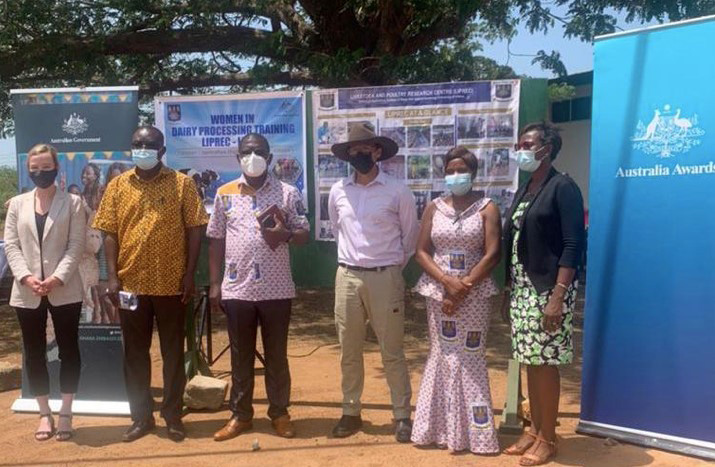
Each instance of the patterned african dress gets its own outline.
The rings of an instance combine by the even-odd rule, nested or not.
[[[418,445],[436,444],[452,451],[468,450],[477,453],[495,453],[500,451],[495,429],[485,353],[485,345],[491,307],[489,297],[499,293],[491,277],[475,285],[453,316],[442,314],[443,286],[425,272],[414,290],[427,298],[430,351],[421,382],[411,440]],[[485,254],[485,235],[483,219],[480,211],[491,201],[485,198],[476,202],[458,216],[454,209],[446,204],[443,198],[437,198],[431,237],[435,249],[434,260],[446,274],[464,278]]]
[[[510,310],[513,358],[522,364],[533,365],[559,365],[571,363],[573,358],[572,332],[573,310],[576,300],[576,289],[572,283],[566,294],[562,324],[558,330],[551,332],[544,330],[542,322],[544,310],[552,290],[539,294],[532,283],[518,258],[517,247],[523,218],[532,199],[524,199],[517,207],[512,215],[513,227],[513,240],[511,252],[511,268],[512,288],[510,304]]]

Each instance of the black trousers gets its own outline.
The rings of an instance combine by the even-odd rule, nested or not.
[[[264,348],[266,365],[265,374],[266,389],[269,402],[268,416],[273,419],[286,415],[290,400],[291,381],[287,355],[287,341],[291,310],[291,300],[275,300],[254,302],[237,300],[224,300],[223,304],[227,317],[227,323],[231,349],[232,383],[229,406],[235,417],[242,421],[248,421],[253,418],[254,412],[252,404],[254,387],[254,370],[257,328],[260,322],[262,340]]]
[[[175,420],[181,418],[182,400],[186,382],[184,370],[185,308],[178,296],[157,296],[139,295],[137,310],[120,310],[120,319],[123,337],[124,357],[123,368],[132,421],[143,421],[152,417],[154,402],[150,391],[151,379],[151,364],[150,351],[154,319],[156,318],[160,341],[160,346],[163,363],[163,402],[160,415],[167,420]]]
[[[46,356],[46,327],[48,310],[51,316],[59,352],[60,366],[60,393],[73,394],[77,392],[80,375],[81,361],[78,340],[78,328],[82,303],[75,303],[58,306],[51,305],[47,297],[42,297],[39,307],[35,309],[15,307],[22,332],[25,366],[30,392],[35,396],[44,396],[49,395],[49,379]]]

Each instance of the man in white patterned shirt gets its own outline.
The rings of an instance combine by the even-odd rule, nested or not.
[[[254,362],[257,328],[260,323],[265,356],[265,378],[269,405],[268,414],[278,435],[289,439],[296,434],[287,411],[290,398],[290,375],[287,357],[287,341],[292,299],[296,293],[291,273],[288,243],[303,244],[308,243],[310,226],[306,217],[301,195],[296,188],[280,181],[268,172],[272,157],[268,141],[261,134],[248,134],[240,141],[238,157],[243,175],[237,180],[224,185],[218,189],[207,231],[209,239],[210,302],[213,310],[222,309],[226,315],[231,349],[232,383],[229,406],[232,416],[226,425],[213,436],[217,442],[230,439],[252,428],[254,376]]]

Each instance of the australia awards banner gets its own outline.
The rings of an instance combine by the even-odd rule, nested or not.
[[[305,112],[303,92],[277,92],[251,94],[184,97],[158,97],[155,102],[156,123],[166,136],[167,161],[170,166],[193,177],[196,182],[207,210],[211,212],[217,188],[241,175],[237,154],[239,140],[248,133],[258,133],[266,137],[270,145],[273,160],[268,170],[279,179],[295,186],[304,194],[304,205],[307,206],[306,187],[306,151],[304,118]]]
[[[703,45],[715,43],[715,16],[702,19],[600,38],[595,43],[594,95],[591,170],[591,196],[581,420],[578,431],[715,459],[715,419],[712,415],[715,398],[715,361],[712,357],[715,314],[712,292],[715,281],[715,248],[713,244],[715,201],[715,108],[711,97],[715,70],[715,61],[703,57]]]
[[[37,143],[47,143],[57,148],[59,155],[58,189],[82,196],[87,217],[86,246],[79,268],[84,290],[84,297],[80,328],[80,343],[82,370],[75,408],[78,413],[128,413],[122,370],[122,348],[118,312],[106,295],[107,271],[101,232],[89,228],[105,189],[110,180],[131,167],[130,146],[132,134],[138,123],[138,96],[136,87],[108,87],[100,88],[12,90],[12,102],[14,113],[19,188],[22,193],[34,188],[27,171],[27,153]],[[51,399],[59,399],[58,375],[59,369],[58,352],[51,321],[48,315],[48,361],[51,377]],[[34,401],[31,397],[24,380],[21,398],[13,406],[13,410],[36,410]]]
[[[315,153],[316,236],[318,240],[333,240],[328,214],[328,197],[331,186],[339,180],[352,175],[352,166],[333,156],[330,149],[333,144],[345,141],[352,125],[367,123],[380,135],[393,139],[401,149],[395,157],[380,163],[380,167],[386,174],[407,184],[414,192],[420,217],[429,201],[441,195],[444,190],[444,156],[454,145],[464,145],[477,156],[480,165],[474,186],[498,204],[503,213],[510,204],[518,182],[518,170],[511,156],[517,137],[520,85],[519,80],[495,81],[320,90],[313,93],[313,108]]]

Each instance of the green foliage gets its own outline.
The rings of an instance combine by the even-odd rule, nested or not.
[[[17,179],[18,175],[16,169],[7,167],[0,167],[0,222],[4,222],[7,212],[5,204],[9,199],[18,194],[18,188]]]
[[[573,99],[576,94],[576,88],[573,86],[566,83],[558,83],[549,85],[548,90],[548,94],[550,102],[555,102]]]
[[[201,93],[216,89],[238,91],[313,86],[355,86],[512,77],[514,71],[480,55],[480,43],[513,37],[519,25],[533,32],[546,32],[559,22],[564,28],[566,37],[590,41],[595,35],[616,31],[615,13],[625,13],[628,22],[679,20],[715,12],[715,0],[491,0],[147,0],[0,0],[0,136],[12,133],[12,117],[7,93],[13,88],[139,84],[145,104],[158,92]],[[561,76],[567,72],[557,51],[540,51],[534,61]],[[555,8],[567,13],[557,17]]]

